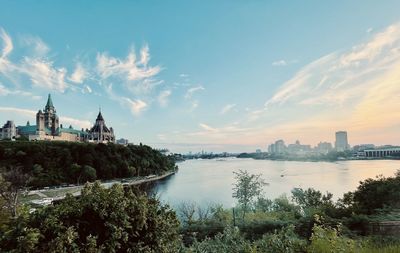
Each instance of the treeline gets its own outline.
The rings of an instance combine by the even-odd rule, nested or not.
[[[113,144],[97,144],[65,142],[25,142],[21,141],[13,142],[3,142],[0,142],[0,167],[4,173],[14,168],[18,168],[24,173],[30,175],[29,186],[33,188],[37,187],[52,186],[64,184],[79,184],[87,181],[102,180],[139,176],[145,176],[153,174],[161,174],[175,169],[175,162],[173,156],[166,156],[146,145],[131,145],[125,146]]]

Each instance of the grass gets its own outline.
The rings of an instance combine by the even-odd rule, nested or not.
[[[34,200],[38,200],[43,198],[37,194],[31,194],[33,195],[28,195],[20,196],[20,201],[24,203]]]
[[[52,197],[51,198],[64,196],[68,193],[70,193],[72,194],[76,192],[80,192],[82,190],[79,188],[74,187],[76,188],[57,189],[53,190],[43,191],[42,193],[48,197]]]

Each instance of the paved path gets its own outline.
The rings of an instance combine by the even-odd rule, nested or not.
[[[27,195],[39,195],[43,199],[50,199],[50,201],[46,201],[45,203],[50,205],[51,201],[59,200],[64,198],[68,192],[72,192],[72,196],[78,196],[81,194],[81,190],[85,185],[80,185],[78,186],[74,186],[62,187],[54,189],[43,189],[39,190],[29,191]],[[177,172],[173,171],[162,175],[156,176],[157,175],[148,176],[144,178],[139,178],[116,180],[109,181],[100,183],[104,188],[111,188],[112,185],[117,184],[121,184],[125,186],[132,185],[137,185],[154,181],[157,181],[169,177]],[[62,191],[65,190],[60,196],[55,196],[51,198],[45,193],[50,193],[51,196],[55,192]],[[37,203],[43,203],[39,200],[34,200],[30,202]]]

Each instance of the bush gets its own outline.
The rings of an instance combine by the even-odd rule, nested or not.
[[[161,205],[157,199],[148,198],[142,194],[129,189],[125,189],[120,185],[114,185],[109,189],[102,188],[98,182],[96,184],[86,184],[79,199],[70,195],[56,205],[43,208],[31,214],[21,215],[10,224],[10,230],[5,232],[0,239],[0,252],[135,252],[175,252],[180,243],[178,231],[179,223],[173,211],[167,206]]]

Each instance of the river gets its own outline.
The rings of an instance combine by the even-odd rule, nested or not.
[[[264,193],[266,197],[272,199],[284,194],[290,195],[291,190],[296,187],[306,188],[310,187],[324,192],[328,191],[334,194],[335,199],[342,197],[343,193],[350,191],[354,191],[358,186],[360,181],[369,178],[373,178],[378,175],[391,176],[400,168],[400,161],[392,160],[365,160],[330,162],[307,162],[262,160],[227,158],[229,159],[195,160],[189,160],[179,163],[179,171],[174,175],[164,180],[157,182],[154,188],[163,203],[167,203],[174,207],[185,201],[194,202],[201,206],[218,203],[228,208],[232,206],[235,200],[232,197],[232,190],[235,180],[233,172],[241,169],[253,174],[261,174],[263,179],[270,185],[264,187]]]

